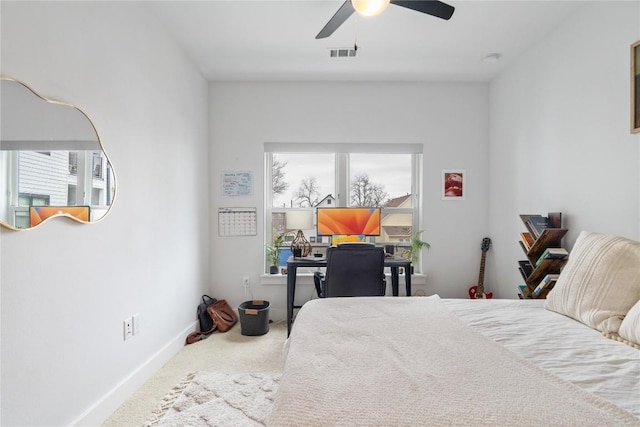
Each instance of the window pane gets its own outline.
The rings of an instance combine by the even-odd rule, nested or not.
[[[350,158],[350,206],[379,206],[402,207],[410,208],[412,201],[411,195],[412,173],[412,154],[379,154],[351,153]]]
[[[77,191],[77,186],[75,185],[70,185],[68,186],[67,199],[67,205],[76,205]]]
[[[93,156],[93,167],[92,169],[94,178],[102,179],[103,175],[103,160],[102,156],[100,152],[94,152],[92,158]]]
[[[16,211],[15,214],[15,227],[21,229],[25,229],[30,227],[30,221],[29,212],[27,211]]]
[[[78,171],[78,152],[76,151],[71,151],[68,153],[69,159],[69,173],[72,175],[77,175]]]
[[[311,207],[315,206],[330,196],[335,196],[335,156],[331,153],[274,153],[272,172],[273,176],[272,191],[272,204],[273,208]]]
[[[21,193],[18,198],[19,202],[18,206],[49,206],[49,196],[43,195],[29,194]]]
[[[273,236],[280,235],[286,232],[285,225],[285,213],[279,212],[277,213],[273,213],[271,222],[272,230],[272,240]],[[287,242],[286,236],[281,246],[278,247],[279,259],[278,266],[286,266],[286,262],[289,257],[293,255],[290,249],[290,243],[291,239]]]
[[[393,245],[402,252],[402,247],[410,240],[413,216],[413,212],[394,212],[394,208],[412,208],[411,190],[412,186],[412,154],[385,154],[351,153],[350,158],[350,200],[351,206],[383,206],[381,221],[381,235],[374,238],[375,242]]]
[[[406,247],[410,246],[410,242],[412,230],[413,213],[394,213],[393,211],[383,210],[381,218],[381,235],[375,238],[377,243],[383,243],[386,245],[393,245],[395,252],[401,255]]]
[[[97,206],[104,205],[104,203],[101,203],[102,199],[102,190],[93,188],[91,195],[91,205],[93,206]]]

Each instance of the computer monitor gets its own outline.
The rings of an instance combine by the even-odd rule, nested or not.
[[[62,216],[71,217],[88,223],[90,216],[90,206],[30,206],[29,210],[30,222],[31,227],[36,226],[49,217],[58,216]]]
[[[331,208],[319,207],[317,210],[317,235],[321,236],[344,235],[375,236],[379,236],[381,232],[381,212],[380,208],[368,208],[364,207],[350,208],[342,208],[338,207]]]

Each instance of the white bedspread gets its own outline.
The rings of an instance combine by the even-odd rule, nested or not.
[[[640,421],[628,412],[532,364],[491,340],[475,332],[456,316],[436,296],[427,298],[335,298],[309,301],[300,311],[294,324],[283,374],[269,424],[275,426],[324,425],[411,426],[456,425],[640,425]]]
[[[544,300],[477,300],[443,299],[444,304],[475,330],[496,341],[533,363],[586,390],[608,400],[640,417],[640,351],[623,343],[606,338],[600,332],[570,318],[554,312],[544,309]]]

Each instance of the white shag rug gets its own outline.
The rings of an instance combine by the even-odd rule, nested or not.
[[[146,427],[209,426],[264,426],[273,405],[273,400],[278,387],[281,373],[239,373],[233,374],[202,372],[197,372],[188,376],[167,395],[151,420],[146,423]]]

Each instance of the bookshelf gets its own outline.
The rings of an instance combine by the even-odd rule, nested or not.
[[[541,258],[548,248],[562,248],[562,239],[569,230],[562,228],[562,217],[560,212],[552,212],[547,216],[527,214],[521,214],[520,218],[526,227],[527,231],[520,234],[519,242],[527,258],[518,262],[520,272],[525,282],[523,286],[519,287],[523,297],[527,299],[536,298],[545,299],[550,289],[546,288],[534,296],[534,291],[540,282],[549,274],[558,274],[567,261],[567,258]]]

